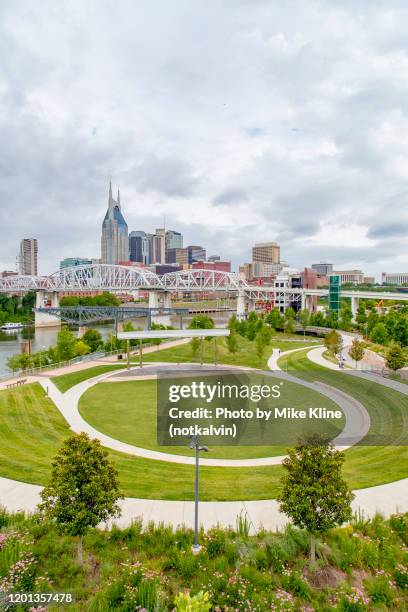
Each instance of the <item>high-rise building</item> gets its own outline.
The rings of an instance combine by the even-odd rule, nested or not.
[[[192,263],[198,261],[205,261],[206,259],[206,249],[201,246],[193,245],[189,245],[188,247],[187,245],[188,255],[188,263]]]
[[[91,265],[94,261],[88,258],[82,258],[78,257],[76,258],[66,258],[60,261],[60,269],[64,269],[64,268],[80,266],[87,265]]]
[[[311,268],[321,275],[330,275],[333,271],[333,264],[324,262],[322,262],[318,263],[312,264]]]
[[[26,238],[21,240],[20,245],[20,274],[25,275],[30,275],[34,276],[38,274],[38,244],[37,239],[33,238]]]
[[[274,264],[278,264],[280,261],[280,246],[275,242],[267,242],[265,243],[258,243],[253,246],[252,251],[252,262],[258,262]]]
[[[132,231],[129,235],[129,254],[130,261],[135,262],[146,264],[150,264],[150,242],[149,238],[144,231],[140,230],[141,231]]]
[[[153,251],[152,256],[153,258],[151,263],[157,263],[162,264],[166,263],[166,233],[164,228],[157,228],[155,233],[152,238]]]
[[[153,234],[149,233],[145,233],[147,234],[143,240],[144,243],[143,248],[146,253],[146,263],[148,264],[152,264],[153,262]]]
[[[183,248],[183,236],[181,233],[174,230],[168,230],[165,234],[165,241],[166,251],[170,249],[177,248]]]
[[[117,264],[122,261],[127,261],[129,258],[129,246],[128,227],[121,211],[120,196],[120,192],[118,188],[117,201],[112,198],[112,186],[110,181],[109,189],[108,208],[102,226],[101,251],[101,257],[102,263]]]
[[[172,248],[167,250],[166,257],[166,263],[188,264],[188,249],[184,248]]]

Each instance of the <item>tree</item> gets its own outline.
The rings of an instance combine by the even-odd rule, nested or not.
[[[87,344],[90,348],[92,352],[94,352],[101,348],[103,344],[102,336],[99,331],[90,328],[86,330],[82,337],[83,342]]]
[[[262,358],[263,355],[265,350],[266,344],[264,335],[260,332],[259,331],[256,335],[255,339],[256,351],[259,358]]]
[[[63,327],[58,334],[56,347],[58,355],[60,361],[66,361],[72,359],[74,356],[74,350],[76,339],[74,335],[67,327]]]
[[[337,311],[333,310],[328,312],[325,320],[325,324],[326,326],[331,328],[336,329],[339,327],[339,316]]]
[[[370,339],[374,342],[378,344],[384,344],[387,342],[388,338],[388,334],[387,329],[384,323],[380,322],[378,322],[372,329],[370,334],[369,332]]]
[[[401,346],[397,343],[392,343],[387,352],[386,357],[386,364],[389,369],[396,371],[404,367],[407,363],[407,358]]]
[[[192,319],[189,326],[189,329],[211,329],[215,327],[214,322],[212,318],[205,315],[197,315],[192,318]]]
[[[213,329],[215,326],[214,322],[212,318],[205,315],[197,315],[192,318],[188,329]],[[205,339],[210,341],[213,338],[208,336]]]
[[[118,473],[108,457],[108,453],[101,445],[99,440],[91,440],[86,433],[73,435],[65,441],[53,461],[50,482],[41,493],[42,502],[39,506],[40,511],[48,518],[56,521],[60,530],[64,533],[78,537],[77,551],[79,564],[83,565],[82,540],[83,536],[90,527],[96,527],[99,523],[120,515],[120,509],[117,502],[122,497],[119,491]]]
[[[356,321],[360,326],[364,326],[367,320],[366,311],[366,307],[363,301],[360,301],[358,307],[356,317]]]
[[[81,340],[77,340],[74,346],[74,350],[75,356],[80,356],[85,355],[90,353],[91,351],[90,347],[84,342],[80,339]]]
[[[236,332],[233,330],[231,330],[229,336],[226,337],[226,341],[228,350],[231,353],[236,353],[238,350],[238,341]]]
[[[354,338],[350,349],[349,350],[349,354],[351,358],[355,361],[356,367],[357,369],[357,366],[358,362],[362,360],[364,356],[364,342],[360,341],[356,338]]]
[[[6,363],[7,368],[11,370],[14,374],[15,371],[24,370],[28,369],[31,365],[31,355],[26,353],[19,354],[13,355],[7,358]]]
[[[347,305],[341,309],[341,318],[340,325],[341,323],[341,328],[345,330],[349,330],[352,326],[352,321],[353,317],[352,312],[349,306]]]
[[[197,355],[200,348],[200,339],[196,337],[195,337],[191,339],[190,344],[192,351],[192,353],[194,357]]]
[[[238,322],[236,315],[232,315],[229,319],[228,324],[228,328],[232,331],[230,332],[237,330]]]
[[[325,323],[325,318],[323,313],[322,311],[318,311],[318,312],[312,314],[310,318],[310,324],[315,326],[324,327],[326,322]]]
[[[340,334],[335,330],[333,330],[325,335],[324,342],[326,348],[331,354],[335,355],[340,353],[342,349],[342,339]]]
[[[306,329],[310,322],[310,315],[311,317],[309,310],[305,309],[303,309],[298,312],[297,317],[299,322],[302,327],[304,335],[304,339],[305,339]]]
[[[315,562],[315,539],[317,535],[323,534],[332,528],[350,519],[352,515],[351,502],[354,497],[341,473],[341,469],[345,459],[344,453],[338,451],[330,444],[320,439],[316,439],[298,443],[294,448],[289,450],[288,455],[282,463],[286,473],[281,480],[282,490],[278,497],[280,504],[280,510],[288,515],[296,526],[307,530],[310,535],[310,561]]]
[[[256,320],[255,321],[252,319],[248,318],[246,329],[246,337],[249,341],[253,341],[254,340],[257,333]]]
[[[277,308],[273,308],[267,315],[265,321],[274,329],[283,329],[284,325],[284,320],[281,314]]]

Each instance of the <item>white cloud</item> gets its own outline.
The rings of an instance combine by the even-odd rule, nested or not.
[[[251,243],[257,239],[279,239],[284,258],[294,265],[309,265],[312,259],[332,259],[337,266],[358,265],[375,274],[406,262],[406,240],[395,241],[395,225],[408,223],[406,201],[408,123],[406,93],[408,74],[408,7],[405,2],[353,0],[289,0],[283,4],[273,0],[219,0],[215,2],[124,0],[41,2],[5,0],[1,5],[0,34],[0,135],[3,147],[0,168],[0,268],[12,266],[21,236],[39,237],[41,272],[57,269],[59,258],[72,255],[97,256],[109,176],[121,186],[122,203],[130,229],[142,227],[151,230],[163,223],[183,230],[189,243],[206,242],[207,250],[233,257],[235,265],[249,257]],[[397,221],[380,222],[391,210]]]

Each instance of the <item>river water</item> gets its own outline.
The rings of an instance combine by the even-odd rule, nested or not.
[[[56,327],[34,329],[34,327],[11,332],[12,331],[4,332],[0,331],[0,376],[11,372],[6,368],[6,361],[8,357],[22,352],[22,343],[25,342],[28,335],[31,337],[31,352],[43,351],[56,344],[57,340],[57,336],[60,328]],[[222,313],[213,313],[209,315],[213,318],[216,327],[221,327],[225,326],[232,312],[226,312]],[[109,324],[99,325],[94,326],[101,334],[104,339],[108,338],[110,333],[114,331],[114,323]],[[148,321],[144,318],[138,318],[133,321],[134,327],[146,329]],[[181,327],[178,315],[171,318],[171,325],[177,328]],[[193,315],[183,316],[183,327],[187,327]],[[73,328],[74,333],[78,330]]]

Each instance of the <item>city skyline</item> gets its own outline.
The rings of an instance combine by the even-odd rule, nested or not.
[[[120,11],[110,1],[88,6],[63,4],[56,10],[46,1],[34,11],[29,2],[3,2],[1,26],[5,69],[1,78],[4,95],[0,126],[6,146],[0,184],[2,241],[0,247],[0,269],[14,268],[18,244],[23,235],[39,238],[39,270],[45,274],[56,270],[61,258],[75,256],[98,257],[101,219],[106,209],[106,176],[120,184],[129,229],[162,227],[162,220],[185,235],[189,244],[203,244],[208,251],[232,259],[234,269],[249,259],[253,242],[277,241],[290,264],[299,267],[325,259],[341,269],[360,268],[379,280],[383,271],[403,272],[408,269],[406,237],[408,231],[405,84],[408,55],[406,36],[407,8],[404,3],[318,2],[299,3],[294,21],[292,2],[283,7],[260,0],[229,2],[189,5],[181,0],[168,7],[156,2],[121,2]]]

